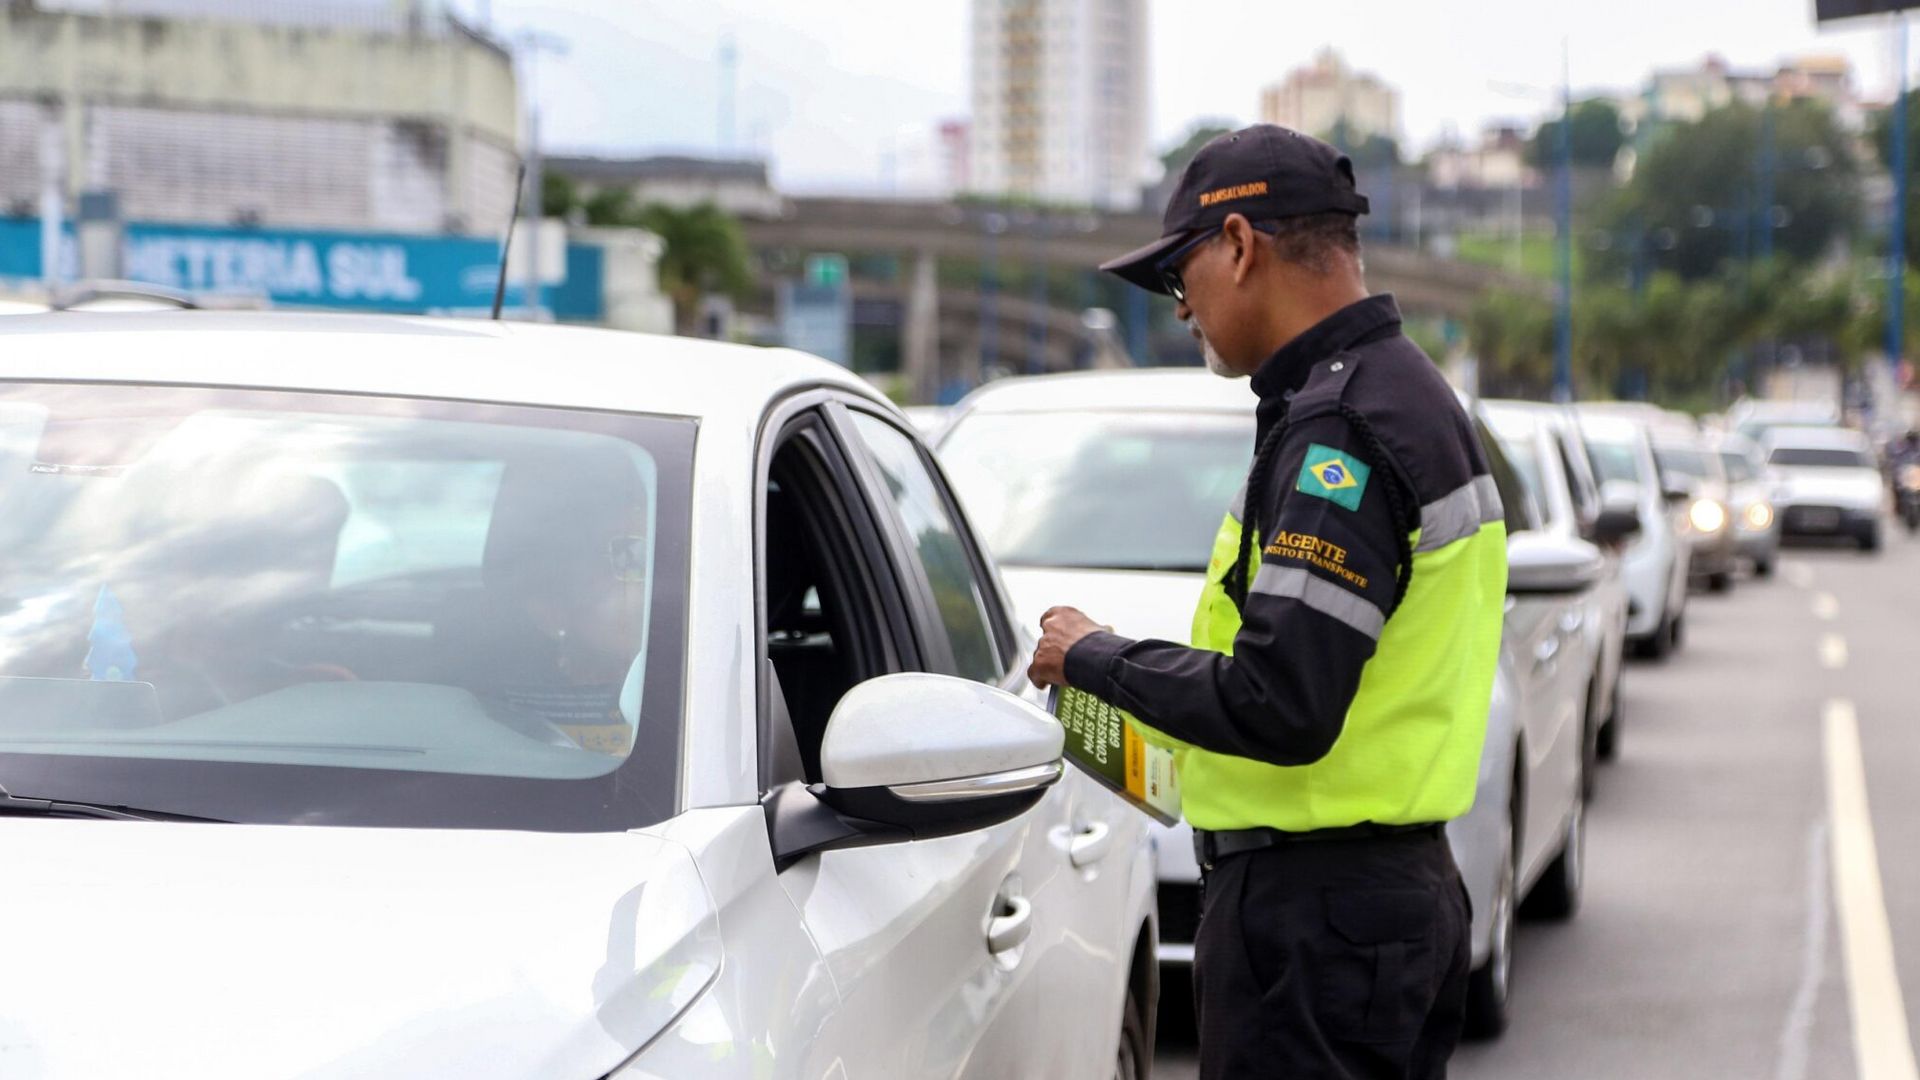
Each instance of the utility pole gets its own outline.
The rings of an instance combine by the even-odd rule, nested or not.
[[[725,33],[720,40],[717,61],[719,82],[717,128],[718,153],[724,158],[732,154],[734,145],[737,50],[732,33]]]
[[[1562,115],[1558,141],[1556,195],[1557,269],[1555,355],[1553,396],[1556,402],[1567,403],[1573,400],[1571,344],[1572,261],[1571,182],[1571,101],[1570,64],[1567,42],[1563,39]]]
[[[538,56],[543,51],[565,57],[569,47],[565,40],[554,35],[526,29],[514,37],[514,41],[525,52],[527,68],[528,131],[529,139],[527,170],[528,198],[535,227],[527,240],[527,271],[523,305],[528,320],[537,320],[542,310],[543,284],[542,250],[545,228],[540,127],[541,114],[538,98],[537,75]]]
[[[65,228],[66,146],[62,123],[50,114],[44,121],[41,134],[41,163],[42,181],[40,208],[42,278],[50,293],[64,281],[63,253]],[[64,109],[74,108],[73,102],[70,96],[63,104]]]
[[[1908,28],[1905,13],[1896,13],[1898,82],[1892,140],[1894,190],[1888,259],[1889,296],[1885,346],[1888,364],[1897,372],[1903,355],[1904,329],[1903,323],[1907,188],[1908,184],[1907,140],[1908,106]]]
[[[1774,213],[1776,160],[1774,112],[1770,98],[1762,114],[1758,209],[1757,219],[1759,227],[1758,260],[1764,264],[1773,256],[1773,232],[1776,226]]]

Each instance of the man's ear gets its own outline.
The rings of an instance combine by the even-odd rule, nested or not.
[[[1242,214],[1232,213],[1223,224],[1223,235],[1227,241],[1229,254],[1233,265],[1233,280],[1236,285],[1245,283],[1253,272],[1258,255],[1256,251],[1261,235]]]

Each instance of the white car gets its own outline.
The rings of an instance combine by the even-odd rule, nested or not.
[[[573,328],[395,318],[187,313],[16,316],[0,326],[0,786],[7,917],[0,924],[0,1071],[11,1080],[106,1077],[895,1078],[1145,1077],[1156,989],[1151,854],[1142,817],[1062,761],[1062,732],[1022,677],[1029,640],[1007,617],[1002,589],[929,456],[896,410],[844,369],[795,353]]]
[[[1616,757],[1624,723],[1622,690],[1628,601],[1618,553],[1640,530],[1638,501],[1629,493],[1616,489],[1611,507],[1604,502],[1573,414],[1566,407],[1532,402],[1486,400],[1480,407],[1504,454],[1531,493],[1544,531],[1562,538],[1590,541],[1602,552],[1605,568],[1594,588],[1584,594],[1587,606],[1570,632],[1591,675],[1586,685],[1584,794],[1591,798],[1599,760]]]
[[[1679,505],[1685,509],[1678,517],[1682,534],[1690,549],[1689,564],[1691,577],[1717,594],[1731,589],[1738,551],[1731,485],[1722,461],[1712,445],[1689,418],[1682,426],[1656,425],[1650,432],[1663,486],[1682,495]]]
[[[1580,429],[1603,495],[1627,499],[1636,506],[1640,528],[1622,552],[1622,576],[1628,595],[1627,638],[1638,654],[1656,659],[1664,658],[1683,643],[1691,551],[1674,508],[1688,497],[1686,492],[1665,490],[1644,422],[1637,419],[1576,405]]]
[[[1774,505],[1775,485],[1758,447],[1750,440],[1736,434],[1723,434],[1714,442],[1728,481],[1737,553],[1752,563],[1755,576],[1770,577],[1776,564],[1781,532],[1779,516]]]
[[[1770,428],[1764,438],[1767,465],[1778,477],[1776,504],[1783,536],[1850,537],[1863,551],[1877,551],[1881,546],[1887,514],[1887,488],[1877,464],[1874,448],[1868,436],[1856,430],[1836,427],[1787,425]]]
[[[981,534],[994,549],[1018,609],[1029,624],[1056,603],[1076,605],[1129,636],[1186,642],[1215,533],[1251,465],[1255,400],[1244,384],[1186,368],[1017,378],[998,381],[962,400],[937,449]],[[1570,914],[1578,899],[1582,861],[1582,710],[1591,669],[1567,658],[1591,655],[1582,612],[1605,569],[1599,551],[1582,539],[1549,534],[1511,470],[1492,448],[1519,569],[1490,713],[1475,808],[1447,829],[1474,907],[1471,1024],[1482,1033],[1498,1032],[1506,1022],[1515,910],[1530,891],[1543,914]],[[1198,916],[1198,878],[1190,829],[1184,824],[1156,831],[1162,963],[1190,965]]]

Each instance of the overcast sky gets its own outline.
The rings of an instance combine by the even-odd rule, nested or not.
[[[545,144],[554,149],[619,154],[672,150],[712,153],[719,147],[719,43],[730,34],[738,55],[735,148],[770,156],[778,184],[791,191],[882,190],[889,156],[909,133],[967,112],[967,0],[447,0],[456,9],[478,18],[483,8],[501,33],[533,27],[568,41],[566,56],[540,56],[536,80]],[[1424,149],[1451,127],[1471,135],[1488,119],[1535,117],[1546,105],[1495,86],[1557,86],[1564,38],[1575,91],[1636,88],[1651,69],[1693,66],[1711,51],[1740,67],[1768,69],[1782,58],[1810,53],[1843,53],[1855,64],[1856,85],[1871,98],[1892,96],[1893,32],[1880,24],[1816,31],[1810,0],[1150,0],[1150,142],[1157,152],[1202,117],[1254,120],[1258,91],[1327,46],[1400,88],[1406,139]]]

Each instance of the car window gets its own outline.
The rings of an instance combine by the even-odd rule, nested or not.
[[[1538,528],[1541,516],[1532,494],[1522,482],[1509,461],[1501,444],[1477,418],[1475,425],[1489,464],[1489,469],[1503,503],[1507,533],[1511,535]]]
[[[1524,489],[1537,517],[1541,520],[1545,520],[1546,491],[1542,464],[1538,450],[1538,443],[1529,428],[1517,436],[1505,435],[1499,437],[1500,448]]]
[[[1004,565],[1202,572],[1224,515],[1247,476],[1253,450],[1254,419],[1249,415],[1056,412],[1023,414],[972,414],[957,422],[940,445],[940,455],[982,538]]]
[[[679,739],[693,422],[592,412],[322,394],[145,386],[0,386],[0,391],[0,632],[0,772],[29,791],[108,790],[128,802],[235,820],[622,828],[663,819],[673,808]],[[487,777],[522,780],[512,791],[488,788]]]
[[[848,690],[864,680],[903,669],[894,654],[902,628],[891,613],[904,609],[896,594],[881,594],[887,572],[867,557],[880,550],[869,519],[857,511],[860,501],[851,470],[821,413],[811,411],[795,419],[781,435],[770,460],[762,498],[760,595],[764,616],[764,649],[771,673],[768,714],[762,779],[767,788],[789,780],[820,781],[820,745],[831,713]],[[781,760],[787,743],[792,746],[792,760]]]
[[[1741,452],[1728,450],[1721,452],[1720,456],[1729,481],[1735,483],[1744,483],[1756,479],[1757,473],[1750,458]]]
[[[1589,438],[1585,443],[1600,482],[1617,481],[1639,484],[1644,481],[1640,471],[1641,461],[1635,445],[1630,443],[1607,441]]]
[[[1782,447],[1773,448],[1769,456],[1769,462],[1774,465],[1793,467],[1823,467],[1870,468],[1874,465],[1863,452],[1839,448]]]
[[[1556,431],[1554,436],[1555,456],[1558,461],[1577,516],[1582,522],[1590,522],[1598,515],[1600,510],[1598,494],[1586,472],[1576,464],[1582,451],[1570,445],[1564,433]]]
[[[983,682],[998,683],[1007,671],[996,645],[988,604],[992,591],[983,584],[935,477],[929,471],[912,439],[872,414],[852,412],[854,426],[874,458],[931,589],[934,602],[952,648],[957,675]]]

